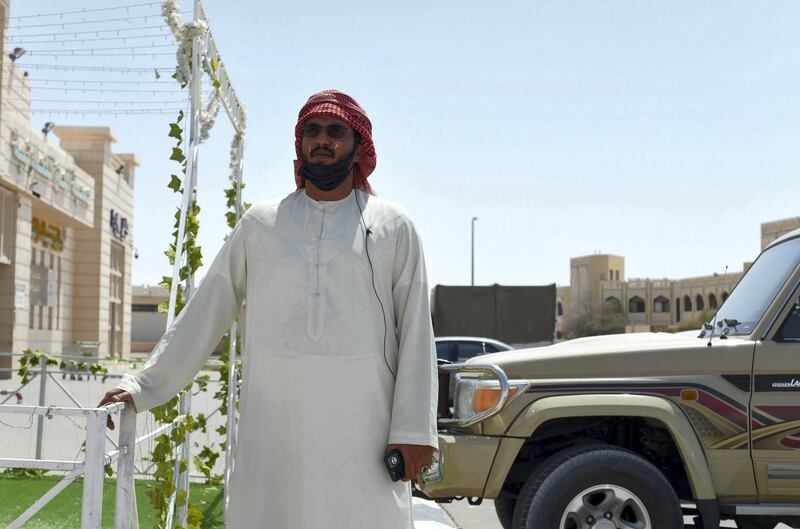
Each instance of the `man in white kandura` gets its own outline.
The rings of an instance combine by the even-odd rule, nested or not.
[[[196,375],[247,299],[247,317],[238,434],[229,504],[229,529],[412,529],[410,480],[431,463],[436,444],[437,373],[424,260],[419,236],[410,218],[401,208],[372,195],[367,179],[377,164],[369,119],[356,101],[341,92],[330,90],[313,95],[301,110],[295,131],[297,157],[294,170],[298,189],[283,199],[256,204],[243,216],[215,259],[198,289],[157,345],[141,372],[124,378],[100,403],[132,401],[139,413],[168,401]],[[395,447],[402,452],[406,469],[402,481],[392,482],[382,460]]]

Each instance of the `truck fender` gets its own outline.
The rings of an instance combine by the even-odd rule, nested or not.
[[[545,397],[535,401],[518,415],[512,423],[498,449],[493,466],[487,479],[484,496],[488,498],[497,497],[525,439],[530,438],[540,426],[550,420],[571,417],[604,416],[635,417],[651,418],[664,424],[672,436],[684,464],[695,500],[716,500],[716,495],[704,451],[689,420],[676,404],[666,399],[655,396],[623,394],[582,394]]]

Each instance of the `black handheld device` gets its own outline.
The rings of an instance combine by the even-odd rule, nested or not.
[[[402,453],[399,449],[395,448],[388,453],[383,459],[389,473],[390,479],[394,482],[399,481],[404,476],[405,472],[404,460]]]

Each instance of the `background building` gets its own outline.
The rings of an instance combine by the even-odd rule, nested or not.
[[[169,299],[169,293],[163,286],[137,285],[132,287],[130,350],[132,354],[149,355],[165,332],[167,319],[167,312],[158,312],[159,305],[167,306]],[[227,332],[214,349],[213,353],[220,353],[226,338]]]
[[[130,348],[130,318],[134,172],[137,162],[133,154],[114,154],[110,148],[115,139],[107,127],[63,127],[51,125],[42,130],[32,123],[30,113],[31,85],[26,73],[15,65],[5,49],[0,64],[0,351],[20,352],[28,348],[39,348],[50,354],[86,352],[95,355],[125,356]],[[8,2],[0,0],[4,43]],[[0,366],[10,367],[11,359],[0,357]],[[60,146],[49,141],[48,132],[58,137]]]
[[[696,328],[725,300],[752,263],[745,262],[741,270],[683,279],[625,279],[624,257],[604,254],[597,254],[570,259],[570,285],[558,287],[556,311],[558,339],[603,332],[642,332]],[[800,216],[761,224],[761,250],[779,237],[800,227]]]
[[[594,255],[572,258],[570,262],[570,276],[569,303],[570,309],[568,314],[571,319],[598,312],[604,299],[601,286],[606,282],[624,281],[624,257],[611,255],[598,254]]]
[[[149,354],[166,330],[167,313],[158,311],[159,304],[168,303],[169,293],[163,286],[152,286],[148,285],[140,286],[134,285],[132,289],[131,334],[131,352]]]

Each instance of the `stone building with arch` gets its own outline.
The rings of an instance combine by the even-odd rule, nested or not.
[[[570,285],[557,288],[557,337],[562,339],[571,337],[576,323],[594,317],[612,313],[622,314],[627,321],[626,332],[645,332],[663,330],[673,330],[694,325],[721,305],[752,263],[744,262],[741,270],[716,273],[704,276],[679,279],[626,278],[624,257],[599,253],[592,255],[572,258],[570,262]],[[782,235],[800,227],[800,216],[761,224],[761,249]]]

